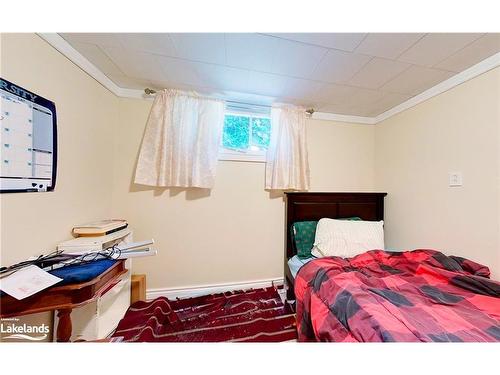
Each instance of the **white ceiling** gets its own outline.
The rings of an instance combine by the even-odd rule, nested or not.
[[[444,33],[435,34],[399,33],[372,34],[358,33],[293,33],[277,34],[203,33],[162,33],[154,34],[136,33],[62,33],[62,37],[120,87],[133,89],[156,88],[176,88],[220,95],[234,99],[251,97],[253,101],[266,102],[278,101],[312,107],[317,111],[341,114],[372,117],[380,114],[500,51],[500,34]]]

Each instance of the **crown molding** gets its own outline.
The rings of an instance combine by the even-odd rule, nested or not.
[[[323,120],[352,123],[364,124],[368,124],[372,125],[375,124],[375,118],[371,117],[358,116],[350,115],[346,115],[324,112],[314,112],[311,117],[312,119]]]
[[[120,87],[105,75],[105,74],[78,51],[69,44],[66,40],[56,33],[36,33],[58,51],[102,85],[118,97],[136,98],[143,99],[145,94],[141,90],[129,89]]]
[[[111,92],[118,96],[121,92],[121,88],[111,80],[94,65],[82,55],[57,33],[38,33],[38,35],[71,61],[92,77]]]
[[[417,95],[394,107],[379,115],[374,118],[376,124],[417,105],[431,98],[447,91],[490,70],[500,66],[500,52],[499,52],[463,71],[436,85]]]
[[[461,72],[415,96],[396,106],[374,117],[369,117],[339,114],[323,112],[316,112],[312,115],[312,119],[374,125],[417,105],[425,101],[484,73],[499,66],[500,66],[500,52]],[[57,33],[36,33],[43,39],[62,54],[114,94],[119,97],[138,99],[143,99],[147,98],[142,90],[122,88],[116,84]]]

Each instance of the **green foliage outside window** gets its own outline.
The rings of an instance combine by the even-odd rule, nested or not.
[[[241,116],[230,115],[226,115],[225,118],[223,133],[223,147],[230,149],[245,150],[249,147],[249,137],[250,118]]]
[[[268,118],[251,117],[242,115],[238,115],[226,114],[224,123],[222,144],[224,148],[243,151],[247,151],[249,148],[255,150],[266,150],[269,146],[271,126],[270,119]]]
[[[268,148],[270,140],[271,123],[269,118],[252,118],[252,146],[257,146],[260,150],[264,150]]]

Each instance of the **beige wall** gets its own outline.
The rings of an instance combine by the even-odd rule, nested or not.
[[[37,36],[32,34],[2,34],[1,64],[1,76],[55,102],[58,120],[58,170],[55,192],[38,193],[8,194],[1,195],[1,214],[3,219],[1,228],[2,264],[8,264],[22,260],[35,254],[47,252],[62,240],[71,238],[70,230],[75,224],[111,215],[111,203],[113,127],[116,118],[118,98],[107,90]]]
[[[499,207],[500,149],[500,68],[497,68],[376,125],[376,154],[375,173],[376,189],[388,191],[386,202],[386,246],[393,248],[432,248],[470,258],[490,266],[496,279],[500,277]],[[448,172],[461,171],[464,179],[463,187],[448,187]]]
[[[115,136],[115,159],[113,193],[113,215],[128,218],[135,231],[135,238],[140,239],[154,237],[159,254],[155,257],[134,260],[134,271],[148,274],[148,288],[166,288],[260,280],[283,277],[284,202],[281,196],[272,197],[264,189],[264,163],[219,161],[215,188],[209,192],[195,189],[151,189],[132,184],[136,160],[151,102],[146,100],[120,99],[119,114]],[[373,190],[374,126],[358,125],[311,120],[307,123],[312,190],[339,191],[369,191]]]
[[[55,102],[58,120],[58,136],[59,148],[57,181],[55,191],[43,193],[1,194],[1,240],[0,263],[5,266],[25,259],[30,256],[51,251],[59,241],[71,238],[70,231],[73,225],[98,218],[108,217],[111,212],[112,158],[113,125],[116,118],[118,99],[89,76],[34,34],[1,34],[1,58],[0,75],[4,78]]]

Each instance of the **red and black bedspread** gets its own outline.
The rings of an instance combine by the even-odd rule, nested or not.
[[[301,268],[295,280],[295,290],[297,301],[297,321],[299,341],[370,342],[390,341],[407,342],[420,341],[429,342],[453,342],[500,341],[500,283],[489,279],[489,268],[467,259],[446,255],[434,250],[418,250],[402,252],[390,252],[373,250],[349,259],[334,257],[321,258],[310,262]]]

